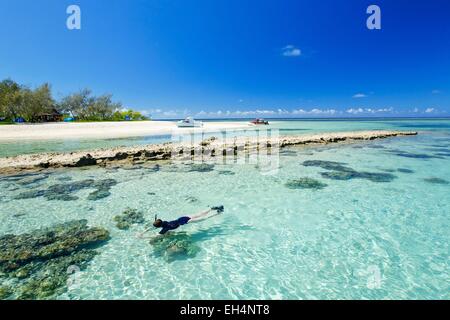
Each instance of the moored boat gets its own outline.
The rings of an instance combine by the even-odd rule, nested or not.
[[[256,119],[250,122],[251,123],[255,125],[269,125],[269,122],[266,120],[259,118]]]
[[[184,128],[187,127],[201,127],[203,126],[203,122],[194,120],[192,117],[188,117],[185,119],[177,122],[177,126],[180,127]]]

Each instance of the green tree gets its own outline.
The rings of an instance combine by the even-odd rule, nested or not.
[[[67,113],[79,120],[97,121],[112,120],[114,113],[121,109],[122,107],[121,103],[113,102],[112,99],[112,95],[107,94],[97,97],[92,96],[91,90],[85,89],[81,91],[68,96],[62,99],[62,100],[58,107],[60,112]]]
[[[91,89],[84,89],[79,92],[75,93],[63,98],[61,102],[58,105],[58,111],[69,114],[77,119],[83,120],[87,117],[88,113],[89,106],[93,104],[95,99],[91,95]]]
[[[88,120],[112,120],[113,114],[123,106],[119,103],[112,103],[112,95],[106,94],[95,98],[93,102],[88,109]]]
[[[117,121],[122,121],[126,119],[127,116],[130,120],[140,121],[141,120],[148,120],[148,118],[137,111],[133,111],[132,109],[127,109],[129,110],[124,110],[116,111],[113,115],[112,120]]]
[[[21,91],[23,88],[19,84],[9,79],[7,79],[0,82],[0,116],[4,117],[10,120],[13,120],[18,117],[20,113],[21,103]]]
[[[21,101],[20,114],[26,121],[33,122],[37,121],[40,114],[53,112],[54,105],[54,101],[52,97],[51,89],[50,85],[47,83],[42,85],[34,90],[31,90],[27,88],[21,90]]]

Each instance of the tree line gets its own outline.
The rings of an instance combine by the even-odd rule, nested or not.
[[[146,120],[147,118],[140,113],[129,109],[124,109],[120,102],[113,102],[111,94],[106,94],[99,96],[93,96],[91,89],[84,89],[78,92],[68,95],[57,101],[53,97],[50,83],[45,83],[33,89],[25,85],[21,85],[10,79],[7,79],[0,82],[0,119],[4,121],[14,121],[21,118],[28,122],[37,122],[42,114],[51,114],[56,112],[62,115],[66,118],[73,118],[77,121],[107,121],[134,120]]]

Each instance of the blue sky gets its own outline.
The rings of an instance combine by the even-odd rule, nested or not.
[[[450,116],[450,0],[370,0],[298,0],[294,1],[232,0],[157,0],[26,0],[0,0],[0,79],[9,78],[33,86],[50,81],[57,98],[88,86],[97,94],[110,93],[127,107],[148,112],[155,118],[167,118],[194,115],[200,118],[217,117],[308,117],[393,116]],[[371,3],[381,7],[382,30],[368,30],[366,26],[366,9]],[[66,9],[71,3],[81,7],[81,30],[67,30],[66,25]]]

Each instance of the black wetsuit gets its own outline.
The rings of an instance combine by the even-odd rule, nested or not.
[[[162,228],[162,230],[158,233],[160,234],[164,234],[170,230],[172,230],[176,229],[180,226],[188,223],[188,221],[192,218],[185,216],[183,217],[181,217],[176,220],[167,222],[168,221],[163,221],[161,226]]]

